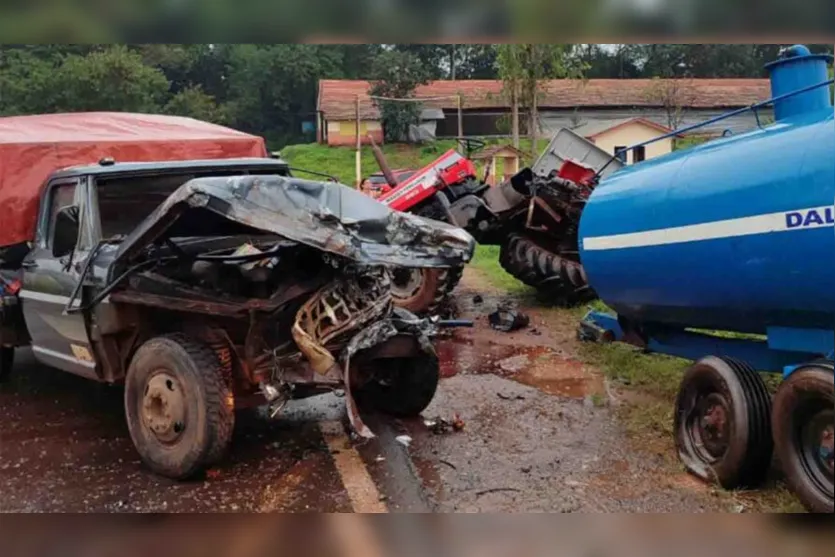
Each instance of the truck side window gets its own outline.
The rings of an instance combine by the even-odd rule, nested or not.
[[[168,175],[166,176],[150,176],[120,177],[98,180],[96,189],[98,198],[99,214],[102,239],[129,234],[180,186],[193,177],[189,175]]]
[[[50,188],[49,197],[47,231],[46,237],[47,247],[52,248],[55,217],[61,209],[74,203],[74,199],[77,182],[72,182],[55,185]]]

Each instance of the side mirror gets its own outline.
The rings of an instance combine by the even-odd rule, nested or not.
[[[54,258],[61,258],[71,253],[75,247],[78,239],[79,231],[79,211],[77,206],[66,206],[59,210],[56,215],[53,227],[53,232],[52,253]]]

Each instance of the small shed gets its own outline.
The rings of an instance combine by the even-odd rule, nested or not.
[[[472,155],[471,159],[476,162],[483,161],[488,165],[490,170],[487,183],[491,186],[501,183],[519,172],[521,158],[524,156],[524,153],[511,145],[496,145],[488,147]],[[499,176],[499,163],[501,160],[501,176]]]

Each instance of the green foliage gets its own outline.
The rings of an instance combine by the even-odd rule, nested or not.
[[[205,93],[199,85],[195,86],[190,86],[176,93],[166,104],[163,109],[166,114],[189,117],[204,121],[220,124],[225,124],[228,118],[225,107],[218,105],[213,97]]]
[[[414,53],[398,50],[391,50],[382,53],[375,60],[371,71],[374,77],[371,90],[373,96],[401,99],[414,97],[415,90],[419,85],[428,83],[430,76],[424,63]],[[421,110],[421,103],[380,100],[375,100],[380,110],[386,140],[396,142],[405,141],[408,137],[409,126],[418,123]]]
[[[69,55],[42,84],[41,99],[48,101],[53,111],[113,111],[152,112],[156,110],[167,93],[170,85],[163,71],[144,65],[142,57],[123,46],[114,46],[106,50],[94,52],[86,56]]]

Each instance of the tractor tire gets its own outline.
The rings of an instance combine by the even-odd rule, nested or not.
[[[10,375],[13,367],[15,349],[12,347],[0,346],[0,383],[4,382]]]
[[[782,466],[788,484],[809,512],[832,514],[835,510],[835,501],[833,497],[833,407],[835,403],[835,392],[833,388],[833,365],[831,361],[822,361],[806,365],[794,371],[779,387],[773,401],[773,418],[772,425],[777,456]]]
[[[524,236],[512,233],[500,249],[500,263],[504,270],[525,284],[536,289],[541,296],[551,304],[566,307],[576,306],[594,300],[596,295],[588,283],[582,265],[543,248]]]
[[[395,269],[392,273],[392,294],[395,305],[418,315],[432,314],[438,310],[461,279],[463,271],[462,267],[435,269],[407,268]]]
[[[233,396],[215,352],[208,346],[180,334],[174,334],[151,339],[140,347],[132,359],[125,382],[125,409],[129,433],[144,463],[155,473],[174,479],[187,479],[218,461],[229,447],[234,426],[234,403]]]

